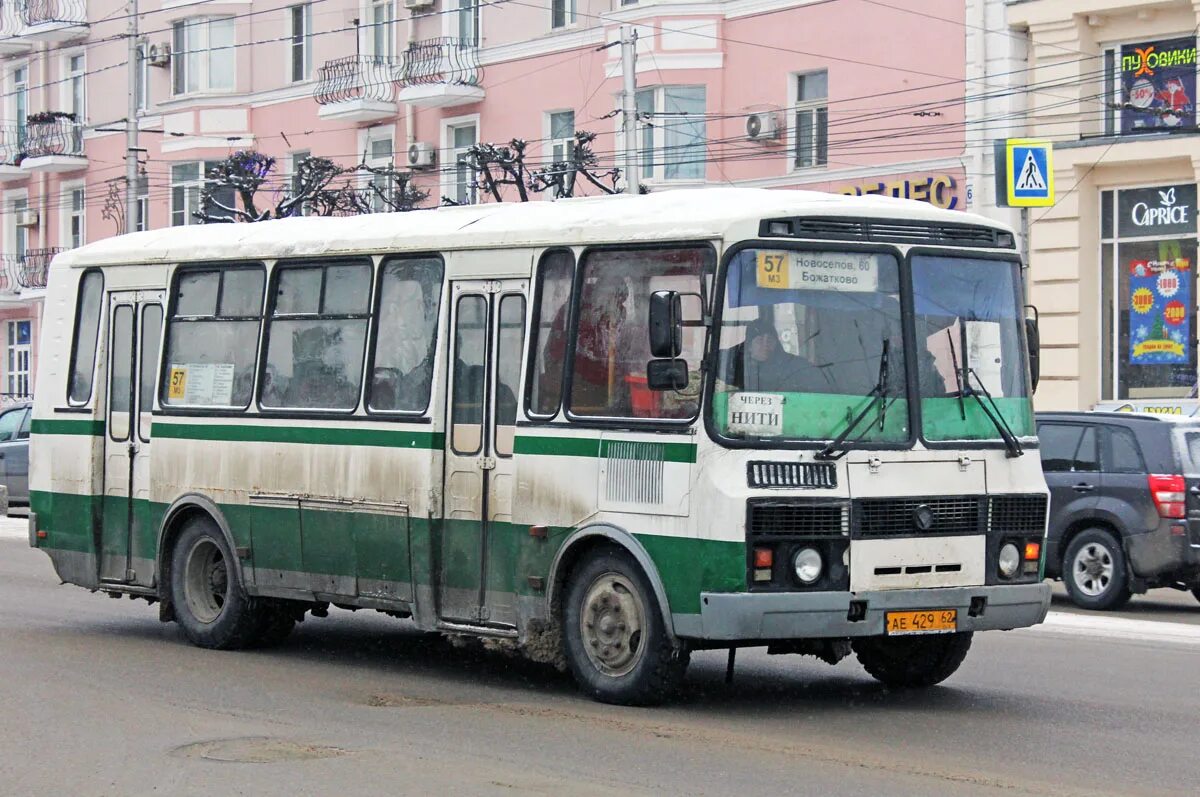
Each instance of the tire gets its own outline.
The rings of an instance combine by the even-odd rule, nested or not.
[[[170,582],[170,589],[175,617],[188,640],[196,646],[213,649],[236,649],[248,647],[258,642],[264,629],[264,613],[255,600],[246,594],[240,582],[237,567],[228,567],[236,562],[216,524],[209,517],[194,517],[186,522],[172,552]]]
[[[601,702],[623,705],[652,705],[664,701],[678,690],[689,662],[689,652],[685,646],[676,647],[666,630],[661,611],[648,578],[634,560],[623,549],[603,548],[587,556],[571,573],[567,586],[563,618],[563,638],[568,666],[581,691]]]
[[[1100,528],[1091,528],[1083,531],[1073,538],[1064,555],[1062,569],[1062,578],[1072,601],[1081,608],[1092,610],[1109,610],[1118,608],[1128,602],[1131,596],[1126,559],[1120,541],[1108,530]]]
[[[292,631],[297,621],[295,613],[290,610],[286,601],[273,601],[268,604],[260,604],[259,614],[260,628],[256,638],[252,644],[256,647],[274,647],[285,641]]]
[[[1200,601],[1200,587],[1196,587],[1191,590],[1192,594],[1198,600],[1196,601]]]
[[[927,688],[942,682],[953,674],[963,662],[972,642],[972,631],[949,634],[895,637],[865,637],[852,640],[852,647],[860,663],[870,675],[888,687],[894,689]]]

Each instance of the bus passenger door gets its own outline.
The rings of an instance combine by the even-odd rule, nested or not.
[[[498,617],[490,616],[489,585],[512,579],[512,573],[498,573],[508,559],[501,554],[508,541],[488,542],[497,532],[493,528],[511,518],[512,473],[511,464],[512,428],[515,417],[517,377],[510,377],[511,366],[506,365],[502,383],[497,381],[497,346],[506,347],[500,362],[507,364],[515,355],[518,374],[521,354],[510,352],[515,340],[518,350],[524,326],[524,281],[466,281],[452,283],[451,352],[449,374],[443,520],[438,555],[438,597],[440,618],[451,621],[514,624],[516,614],[498,605]],[[493,424],[498,412],[503,414],[503,427]],[[504,455],[497,457],[497,436]],[[495,567],[489,566],[489,558],[499,557]]]
[[[115,292],[110,294],[107,381],[107,406],[105,418],[104,487],[101,530],[100,577],[102,581],[151,585],[154,577],[154,555],[158,530],[150,511],[150,436],[163,313],[161,292]]]

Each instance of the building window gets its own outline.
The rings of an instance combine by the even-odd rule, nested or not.
[[[306,4],[289,7],[290,34],[290,80],[295,83],[309,79],[311,72],[311,58],[312,13],[311,4]]]
[[[1162,399],[1195,397],[1197,393],[1196,298],[1197,237],[1196,232],[1197,186],[1189,184],[1101,192],[1101,231],[1102,335],[1103,339],[1102,396],[1109,399]]]
[[[392,0],[385,0],[381,2],[375,0],[370,7],[370,15],[372,55],[379,57],[391,58],[394,54],[394,8]]]
[[[149,44],[143,43],[137,46],[137,68],[135,72],[135,94],[137,101],[137,110],[142,111],[147,110],[149,106],[149,69],[148,56]]]
[[[449,146],[450,162],[454,164],[453,183],[450,193],[451,199],[460,204],[472,204],[477,201],[476,176],[468,155],[469,149],[477,143],[477,129],[475,123],[460,124],[447,127],[447,138]]]
[[[291,153],[290,158],[290,172],[288,180],[289,198],[300,196],[304,190],[300,168],[301,164],[311,156],[311,151],[304,150]],[[302,216],[307,215],[309,209],[304,202],[293,207],[290,216]]]
[[[63,199],[63,207],[65,215],[64,233],[63,237],[65,244],[68,248],[76,248],[85,244],[85,188],[81,186],[69,188],[65,191]]]
[[[27,320],[7,321],[7,392],[10,396],[23,397],[30,396],[31,321]]]
[[[388,174],[371,174],[366,185],[371,212],[387,212],[392,209],[391,202],[392,181]],[[389,169],[394,166],[394,153],[392,140],[389,132],[386,138],[369,138],[366,147],[365,162],[368,167],[382,169]]]
[[[556,29],[568,26],[574,24],[576,20],[576,0],[552,0],[551,10],[552,14],[552,28]]]
[[[1111,98],[1105,118],[1105,134],[1119,135],[1194,129],[1196,124],[1196,37],[1190,36],[1179,38],[1122,45],[1105,50],[1105,95]]]
[[[796,76],[796,110],[793,134],[795,138],[794,153],[794,168],[806,168],[825,165],[827,161],[828,137],[828,71],[820,71]]]
[[[481,5],[480,0],[457,0],[457,18],[458,38],[462,44],[470,46],[478,46],[480,42],[481,12]]]
[[[65,96],[66,110],[74,115],[76,121],[82,123],[85,118],[86,111],[85,98],[86,97],[84,56],[80,54],[68,56],[65,60],[66,71],[65,88],[66,98]]]
[[[140,176],[136,182],[136,193],[137,215],[135,223],[135,231],[144,231],[149,229],[148,223],[149,217],[149,183],[148,178],[144,176]]]
[[[234,21],[231,17],[187,20],[174,23],[172,48],[173,92],[179,94],[206,91],[230,91],[234,89],[235,73]]]
[[[640,140],[640,153],[642,177],[649,180],[704,180],[706,163],[705,86],[668,86],[640,90],[636,96],[636,105],[642,126]]]
[[[11,227],[11,239],[14,247],[13,252],[18,257],[24,257],[28,247],[28,228],[17,223],[17,216],[28,209],[28,198],[22,197],[11,200],[11,211],[9,215]]]
[[[28,114],[28,67],[20,66],[12,71],[12,88],[13,116],[17,129],[17,141],[19,151],[24,149],[27,127],[26,118]]]
[[[215,161],[175,163],[171,168],[171,226],[184,226],[201,223],[195,214],[199,212],[201,204],[201,193],[207,181],[206,174],[218,165]],[[232,217],[232,213],[222,209],[235,207],[236,197],[233,187],[223,185],[215,193],[213,200],[206,209],[207,214],[216,217],[227,216]]]
[[[572,160],[575,140],[575,115],[573,110],[549,113],[549,134],[551,153],[551,163],[557,163],[568,162]]]

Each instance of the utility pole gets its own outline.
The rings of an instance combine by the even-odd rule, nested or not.
[[[138,147],[138,123],[137,119],[138,103],[137,89],[140,66],[138,39],[138,0],[130,0],[128,43],[128,101],[126,125],[127,150],[126,161],[125,232],[134,232],[137,223]]]
[[[623,86],[622,97],[623,131],[625,150],[625,169],[627,193],[635,195],[640,193],[640,174],[638,158],[636,94],[637,89],[636,68],[636,43],[638,38],[636,28],[631,25],[622,25],[621,30],[621,47]]]

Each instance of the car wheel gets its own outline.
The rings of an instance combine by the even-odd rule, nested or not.
[[[970,631],[950,634],[891,637],[865,637],[852,640],[852,647],[860,663],[870,675],[890,688],[899,689],[931,687],[950,677],[962,664],[971,645],[973,635]]]
[[[661,611],[648,579],[635,561],[623,550],[604,547],[589,556],[570,574],[564,609],[563,638],[569,667],[579,687],[598,701],[626,705],[648,705],[661,702],[676,692],[690,660],[686,647],[677,647],[667,632]]]
[[[1074,537],[1068,547],[1063,560],[1062,577],[1072,601],[1082,608],[1094,610],[1110,610],[1124,605],[1131,597],[1128,581],[1127,565],[1121,544],[1112,533],[1105,529],[1094,528],[1085,530]]]
[[[1200,602],[1200,586],[1191,590],[1194,597]]]
[[[195,517],[187,521],[174,547],[171,563],[170,587],[175,617],[188,640],[200,647],[218,649],[236,649],[253,645],[262,637],[264,616],[253,599],[246,594],[239,580],[239,569],[217,525],[209,517]]]

